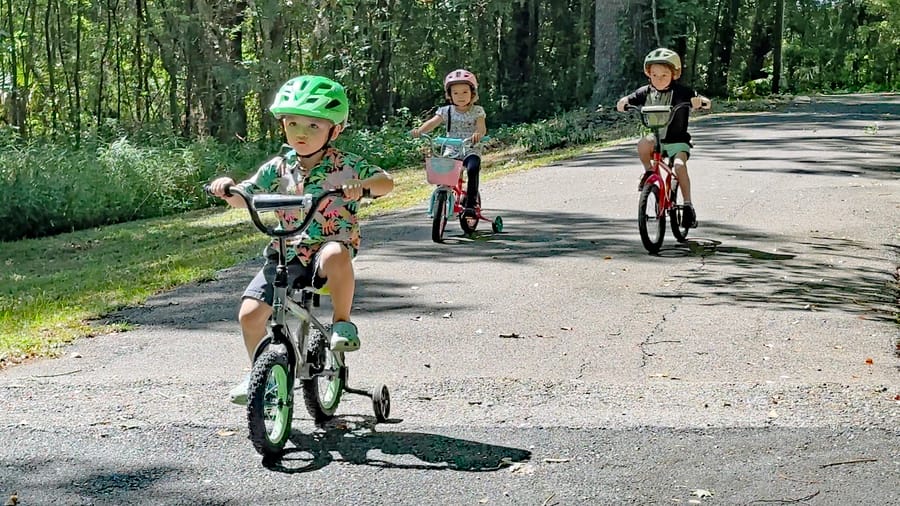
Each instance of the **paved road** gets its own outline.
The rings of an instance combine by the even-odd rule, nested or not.
[[[352,356],[351,381],[360,386],[388,383],[394,399],[391,423],[375,425],[368,400],[349,396],[337,420],[322,432],[298,414],[289,452],[274,466],[265,468],[245,437],[244,411],[224,402],[225,393],[246,367],[234,318],[237,297],[255,267],[247,265],[224,271],[216,281],[174,290],[116,317],[141,325],[137,331],[80,341],[65,356],[0,372],[0,500],[16,491],[21,504],[561,504],[900,504],[900,368],[897,291],[892,279],[900,263],[899,96],[824,97],[782,113],[711,117],[695,124],[696,152],[690,166],[701,227],[684,246],[669,238],[659,257],[644,253],[635,224],[638,170],[629,144],[484,184],[485,206],[505,219],[505,233],[463,239],[453,227],[446,245],[431,244],[423,206],[366,223],[367,247],[356,265],[360,282],[354,316],[363,333],[363,351]]]

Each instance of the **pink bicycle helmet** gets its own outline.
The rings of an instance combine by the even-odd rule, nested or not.
[[[474,74],[465,69],[458,69],[448,73],[444,80],[444,88],[446,93],[449,93],[450,85],[465,83],[470,85],[473,89],[473,91],[477,91],[478,83]]]

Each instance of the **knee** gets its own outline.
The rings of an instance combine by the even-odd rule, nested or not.
[[[320,273],[322,276],[327,278],[330,274],[338,274],[352,269],[351,256],[347,247],[340,243],[336,242],[329,242],[323,246],[319,253]]]
[[[467,173],[472,174],[477,174],[480,170],[480,158],[476,156],[470,156],[465,160],[464,164],[467,169]]]
[[[238,316],[238,320],[242,327],[251,326],[249,327],[264,325],[268,319],[269,315],[269,310],[267,305],[263,302],[255,299],[247,298],[242,302]]]
[[[645,138],[638,142],[637,150],[640,156],[648,156],[648,157],[652,154],[654,147],[655,143]]]

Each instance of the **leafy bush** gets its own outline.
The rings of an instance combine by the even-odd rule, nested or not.
[[[18,146],[13,135],[0,137],[0,240],[8,241],[175,213],[220,204],[218,200],[205,197],[201,185],[223,174],[241,181],[280,148],[277,144],[256,143],[226,144],[210,139],[186,143],[179,139],[152,133],[144,135],[139,141],[124,137],[106,140],[116,125],[109,125],[103,134],[84,140],[80,149],[37,142]],[[600,141],[610,136],[611,127],[620,132],[637,133],[639,121],[611,111],[580,109],[538,122],[489,129],[495,146],[520,146],[530,153]],[[408,131],[420,121],[404,110],[376,129],[349,129],[335,144],[341,149],[356,153],[387,170],[411,166],[421,163],[420,142],[410,136]]]

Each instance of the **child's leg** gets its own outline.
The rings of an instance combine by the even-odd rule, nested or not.
[[[350,251],[342,244],[338,242],[328,242],[318,251],[318,261],[317,276],[326,279],[330,291],[333,309],[332,326],[333,331],[330,340],[331,348],[336,351],[355,351],[360,345],[356,327],[350,322],[350,317],[355,289],[355,278],[352,265]]]
[[[688,155],[684,151],[676,153],[674,163],[675,174],[676,174],[683,198],[685,203],[691,203],[691,185],[686,163]]]
[[[269,318],[272,313],[272,307],[264,301],[248,297],[242,299],[238,318],[240,323],[245,346],[249,357],[252,361],[256,348],[267,332],[267,323]]]
[[[480,167],[480,157],[477,155],[468,155],[463,162],[467,173],[467,185],[466,194],[468,201],[464,206],[472,209],[475,205],[479,189]]]
[[[638,143],[637,148],[640,160],[646,170],[650,170],[652,155],[655,145],[655,139],[651,134],[641,139]]]

